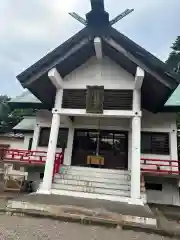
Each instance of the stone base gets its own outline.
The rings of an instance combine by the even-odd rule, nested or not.
[[[37,197],[45,199],[41,203],[35,202],[31,202],[19,200],[10,200],[7,205],[7,211],[15,212],[28,213],[32,212],[37,215],[44,216],[52,218],[56,218],[62,221],[66,216],[66,221],[70,221],[75,218],[78,219],[86,219],[86,218],[90,221],[108,222],[110,221],[117,226],[121,225],[125,223],[130,224],[139,224],[142,226],[151,226],[156,227],[157,222],[155,216],[147,214],[147,216],[139,216],[141,215],[139,210],[137,210],[137,214],[135,216],[132,210],[132,216],[129,211],[129,213],[112,212],[105,208],[92,208],[88,208],[88,206],[80,206],[63,204],[61,205],[54,204],[50,202],[46,204],[47,199],[53,197],[53,195],[47,196],[42,195]],[[32,199],[36,197],[31,195],[28,199]],[[134,205],[135,210],[137,207],[137,205]],[[128,209],[128,204],[126,206]],[[133,208],[133,206],[130,207]]]
[[[136,201],[136,205],[131,202],[132,204],[120,202],[112,202],[107,200],[93,199],[84,198],[68,196],[61,196],[50,194],[45,195],[45,191],[43,194],[39,194],[35,193],[28,195],[23,196],[19,198],[8,201],[7,210],[14,211],[21,211],[19,212],[28,211],[34,211],[37,215],[40,214],[42,215],[46,213],[53,217],[57,216],[60,218],[67,214],[71,219],[74,215],[77,215],[77,218],[88,217],[96,218],[107,220],[111,219],[119,225],[123,222],[145,225],[150,225],[156,226],[156,218],[154,214],[151,210],[147,205],[142,205],[142,201]]]
[[[47,190],[39,189],[35,192],[38,194],[43,194],[48,195],[52,194],[51,190]]]
[[[128,202],[128,204],[137,205],[144,206],[145,204],[144,200],[142,199],[134,199],[130,198]]]

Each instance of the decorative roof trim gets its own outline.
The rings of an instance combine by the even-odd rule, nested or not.
[[[171,88],[170,84],[168,84],[168,83],[164,81],[164,79],[154,72],[143,63],[135,57],[129,52],[120,45],[115,41],[111,38],[112,39],[103,38],[104,40],[105,41],[111,46],[117,50],[117,51],[122,53],[122,54],[128,58],[133,62],[146,71],[157,79],[166,86],[166,87]]]
[[[42,58],[37,62],[21,73],[17,76],[17,79],[21,82],[22,86],[26,85],[26,83],[25,83],[28,78],[33,80],[35,75],[38,76],[39,71],[42,75],[42,69],[44,69],[43,73],[44,72],[46,72],[48,67],[48,71],[49,70],[59,61],[59,57],[62,56],[63,56],[75,45],[83,39],[88,37],[88,28],[84,27],[86,28],[84,28],[72,37],[62,44]],[[53,61],[53,65],[52,63]]]

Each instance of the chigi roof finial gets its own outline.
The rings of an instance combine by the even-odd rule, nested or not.
[[[91,10],[90,12],[86,14],[86,19],[85,19],[74,12],[69,13],[71,16],[84,25],[87,26],[87,25],[96,27],[106,25],[113,25],[126,16],[131,13],[135,9],[127,9],[123,12],[111,20],[109,20],[109,13],[105,11],[104,2],[104,0],[90,0],[91,6]]]

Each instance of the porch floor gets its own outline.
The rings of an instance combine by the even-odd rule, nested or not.
[[[64,207],[71,206],[72,208],[75,207],[80,207],[91,210],[100,211],[106,211],[118,214],[133,216],[136,216],[146,218],[154,218],[154,214],[153,213],[150,209],[148,205],[140,206],[142,205],[136,205],[125,203],[108,201],[108,200],[91,199],[74,197],[70,196],[61,196],[50,194],[52,195],[36,194],[30,194],[13,199],[13,202],[25,203],[29,203],[35,205],[43,204],[44,205]]]

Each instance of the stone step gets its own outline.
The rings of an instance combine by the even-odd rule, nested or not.
[[[63,165],[62,168],[65,168],[63,169],[70,171],[68,170],[80,171],[97,172],[111,174],[129,174],[131,173],[127,170],[122,170],[112,169],[96,168],[88,167],[72,166],[67,166]]]
[[[65,184],[77,186],[91,187],[95,187],[107,189],[120,190],[124,190],[129,191],[130,189],[130,185],[126,182],[113,183],[105,182],[96,182],[96,179],[95,179],[92,181],[79,180],[65,179],[56,179],[55,178],[54,183],[58,184],[62,184],[67,185]]]
[[[72,174],[66,173],[68,174],[56,174],[54,179],[56,180],[57,179],[74,180],[91,181],[107,183],[118,184],[126,184],[130,183],[130,177],[128,176],[124,176],[122,175],[117,178],[107,178],[107,174],[106,176],[99,176],[83,175],[78,175]]]
[[[60,173],[56,174],[54,180],[52,187],[52,193],[62,195],[77,196],[81,196],[86,198],[90,198],[105,199],[115,201],[123,201],[123,198],[126,202],[130,197],[130,175],[129,171],[119,170],[114,170],[94,168],[83,167],[69,166],[63,166]],[[141,182],[141,191],[143,199],[146,197],[143,191],[144,186]]]
[[[79,171],[72,169],[68,169],[70,170],[64,170],[59,174],[61,175],[65,175],[82,176],[91,177],[92,179],[95,178],[112,179],[122,180],[122,179],[130,181],[128,180],[130,180],[130,176],[129,174],[125,174],[123,173],[119,174],[99,172],[100,171],[96,172],[94,169],[94,172],[86,170],[86,169],[83,171]]]
[[[129,197],[119,196],[110,195],[104,194],[99,194],[83,192],[75,191],[64,190],[56,189],[53,188],[51,191],[52,194],[60,195],[65,196],[79,197],[91,199],[100,199],[112,201],[119,202],[123,202],[127,203],[129,201]]]
[[[62,184],[57,183],[53,183],[52,186],[53,189],[65,190],[69,191],[73,191],[84,192],[98,194],[104,194],[108,195],[121,196],[128,197],[130,196],[130,192],[127,190],[117,190],[104,188],[94,187],[88,187],[76,185]]]

